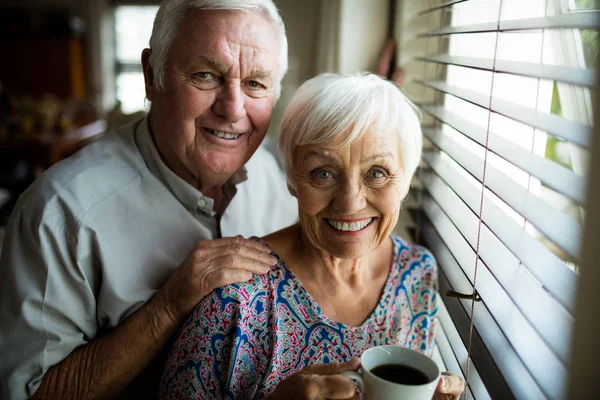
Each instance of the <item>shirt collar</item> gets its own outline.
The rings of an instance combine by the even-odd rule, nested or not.
[[[159,154],[153,139],[149,123],[148,117],[146,117],[136,126],[135,138],[136,142],[148,168],[152,174],[156,176],[186,208],[193,212],[198,210],[206,214],[215,215],[213,199],[204,195],[197,189],[184,180],[167,167],[161,158]],[[243,165],[225,184],[224,191],[224,206],[226,207],[237,191],[235,185],[247,180],[247,171]]]

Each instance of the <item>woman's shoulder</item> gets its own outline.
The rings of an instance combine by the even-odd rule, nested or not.
[[[435,258],[429,249],[421,245],[411,243],[406,240],[395,235],[391,235],[394,249],[394,266],[397,271],[402,273],[411,272],[417,272],[423,275],[430,275],[437,276],[437,263]]]
[[[400,258],[405,261],[420,262],[430,264],[436,264],[435,258],[429,249],[421,245],[411,243],[408,241],[398,236],[392,234],[391,237],[394,247],[394,254],[395,258]]]
[[[267,295],[278,285],[278,283],[282,280],[287,278],[283,264],[279,255],[273,251],[271,255],[275,256],[278,260],[277,264],[272,266],[268,273],[262,275],[254,274],[248,281],[229,284],[217,289],[211,293],[211,302],[219,302],[223,306],[230,303],[245,304],[249,305],[255,302],[256,298],[261,297],[271,297]],[[249,238],[267,246],[267,243],[262,239],[254,236]]]

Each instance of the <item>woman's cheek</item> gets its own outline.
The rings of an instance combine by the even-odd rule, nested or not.
[[[327,207],[327,203],[321,190],[310,186],[298,186],[297,193],[297,198],[300,210],[305,213],[312,216],[316,216],[319,212]]]

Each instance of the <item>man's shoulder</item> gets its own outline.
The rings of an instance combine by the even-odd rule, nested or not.
[[[275,154],[274,154],[269,150],[268,145],[263,143],[257,149],[245,166],[249,176],[260,173],[261,174],[267,173],[278,177],[279,178],[283,176],[283,171]]]
[[[137,149],[134,138],[134,126],[130,124],[107,132],[101,138],[70,157],[60,162],[42,174],[21,196],[14,211],[19,212],[25,217],[34,218],[50,218],[54,215],[61,215],[59,219],[64,219],[64,214],[66,210],[75,217],[84,215],[94,204],[137,179],[144,164],[143,160]]]
[[[247,171],[248,179],[236,186],[237,192],[221,220],[221,227],[224,236],[240,234],[247,237],[255,235],[263,236],[288,226],[296,222],[298,218],[296,199],[289,192],[285,175],[276,158],[271,152],[261,145],[250,160],[245,165]]]

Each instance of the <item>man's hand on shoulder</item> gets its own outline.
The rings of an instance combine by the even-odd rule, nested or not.
[[[255,274],[266,274],[278,260],[270,254],[271,250],[259,242],[238,236],[234,237],[211,240],[202,240],[197,243],[180,267],[171,276],[157,295],[165,305],[164,310],[172,321],[181,323],[192,311],[197,304],[207,295],[215,289],[232,283],[248,281]]]

